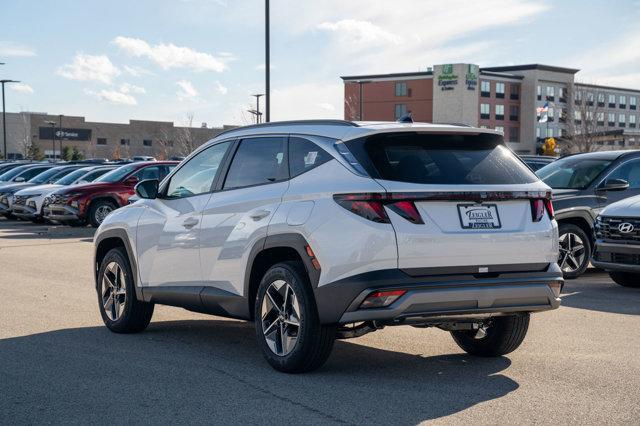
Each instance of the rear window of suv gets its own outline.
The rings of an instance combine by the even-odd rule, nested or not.
[[[393,133],[376,135],[361,139],[345,142],[348,148],[372,177],[385,180],[422,184],[519,184],[536,182],[537,178],[509,149],[502,145],[500,136],[491,134],[441,134]]]

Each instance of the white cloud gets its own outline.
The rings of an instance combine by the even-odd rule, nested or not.
[[[141,94],[145,94],[146,90],[142,87],[134,85],[128,83],[124,83],[120,86],[119,91],[122,93],[126,94],[130,93]]]
[[[116,105],[122,105],[133,106],[137,105],[137,101],[132,95],[128,94],[115,90],[107,90],[103,89],[98,92],[94,92],[89,90],[85,90],[85,94],[86,93],[99,99],[99,100],[107,102]]]
[[[343,118],[343,95],[344,89],[342,84],[335,82],[322,84],[310,83],[272,89],[271,113],[274,120],[302,119],[327,118]]]
[[[21,93],[30,94],[34,92],[33,88],[27,84],[23,83],[14,83],[7,86],[12,90]]]
[[[215,90],[219,93],[223,95],[226,95],[228,92],[228,88],[224,86],[218,81],[216,81],[215,84]]]
[[[110,60],[106,55],[91,55],[79,53],[75,55],[72,63],[63,65],[56,70],[57,74],[68,79],[82,81],[96,81],[108,84],[111,84],[113,79],[122,73]]]
[[[136,66],[131,66],[125,65],[123,68],[126,73],[134,77],[139,77],[148,75],[152,75],[154,74],[150,71],[142,67]]]
[[[357,20],[353,19],[345,19],[335,22],[323,22],[316,27],[319,29],[337,33],[342,43],[343,42],[356,44],[385,43],[400,44],[403,40],[403,38],[386,30],[368,21]]]
[[[233,58],[229,54],[223,54],[219,58],[207,53],[197,51],[188,47],[181,47],[170,43],[168,44],[161,43],[156,45],[151,45],[144,40],[128,37],[118,36],[113,41],[118,47],[130,56],[147,58],[152,61],[165,70],[173,68],[185,68],[194,71],[206,71],[223,72],[227,67],[226,63]]]
[[[261,63],[254,68],[259,71],[263,71],[266,70],[266,65],[265,63]],[[270,69],[272,70],[277,69],[277,67],[273,62],[271,63],[270,64]]]
[[[181,101],[186,100],[195,100],[198,96],[198,91],[194,87],[191,82],[185,80],[181,80],[176,83],[179,87],[181,89],[177,91],[176,94]]]
[[[36,56],[36,52],[33,48],[17,43],[10,41],[0,41],[0,56],[15,57],[29,57]]]
[[[317,105],[317,106],[327,111],[335,111],[336,109],[336,108],[333,104],[325,102],[323,102],[318,104]]]

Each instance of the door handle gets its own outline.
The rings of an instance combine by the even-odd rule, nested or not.
[[[194,217],[189,217],[191,218],[187,218],[182,224],[182,226],[188,229],[190,229],[192,228],[199,223],[199,219]]]
[[[251,217],[254,221],[258,221],[266,217],[270,214],[270,211],[264,210],[258,210],[250,214],[250,219]]]

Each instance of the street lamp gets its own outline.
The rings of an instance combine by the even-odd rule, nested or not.
[[[56,161],[55,150],[55,128],[56,124],[55,121],[46,121],[44,123],[50,125],[52,129],[52,136],[51,134],[52,146],[53,150],[52,151],[52,157],[54,162]]]
[[[0,80],[2,87],[2,107],[3,129],[3,156],[6,161],[7,157],[7,148],[6,127],[5,101],[5,84],[10,83],[19,83],[19,81],[6,79]]]
[[[265,113],[266,122],[270,122],[270,39],[269,0],[265,0],[265,72],[265,92],[266,96],[265,105]]]
[[[256,99],[256,122],[259,123],[262,121],[261,118],[262,114],[260,111],[260,97],[264,96],[264,94],[253,94],[252,97],[253,95]]]
[[[60,153],[62,153],[62,142],[63,138],[62,123],[62,119],[63,115],[61,114],[59,114],[59,125],[58,127],[60,132],[59,141],[60,149]],[[54,153],[55,151],[55,144],[54,146]]]

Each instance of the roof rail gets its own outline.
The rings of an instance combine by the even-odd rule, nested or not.
[[[465,123],[445,122],[447,123],[433,123],[435,124],[439,124],[456,126],[463,127],[475,127]]]
[[[237,127],[227,130],[215,135],[215,138],[228,133],[249,129],[253,129],[266,128],[279,125],[330,125],[339,126],[360,127],[357,123],[350,121],[334,119],[309,119],[307,120],[276,121],[272,122],[255,124]]]

